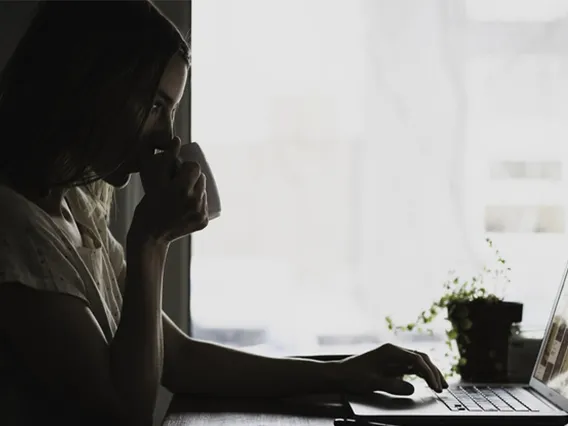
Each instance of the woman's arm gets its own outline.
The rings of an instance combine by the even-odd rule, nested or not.
[[[305,359],[275,358],[256,355],[215,344],[189,338],[164,314],[165,363],[164,368],[163,385],[174,393],[184,393],[202,395],[236,397],[281,397],[315,393],[339,392],[341,388],[341,377],[340,364],[336,362],[324,362]]]
[[[408,374],[417,375],[424,379],[431,389],[440,392],[449,386],[441,373],[426,354],[387,343],[367,352],[333,361],[316,361],[304,359],[274,358],[255,355],[214,344],[191,339],[177,328],[165,315],[164,318],[165,358],[163,384],[175,393],[185,393],[201,395],[239,397],[279,397],[303,395],[311,393],[370,393],[377,390],[397,395],[411,395],[414,390],[412,384],[404,381],[403,377]]]
[[[143,239],[129,234],[126,250],[127,272],[121,320],[110,347],[110,364],[111,372],[117,391],[127,406],[136,409],[141,418],[148,419],[152,418],[158,388],[161,378],[163,363],[163,340],[161,315],[162,297],[162,279],[167,250],[166,245],[147,238]]]
[[[120,325],[113,340],[108,342],[94,315],[84,301],[70,295],[32,289],[20,283],[0,283],[0,334],[6,338],[26,373],[38,385],[38,389],[45,389],[55,416],[76,416],[76,424],[144,426],[152,425],[154,405],[161,369],[161,273],[165,250],[160,246],[142,245],[130,247],[128,256],[129,275]]]

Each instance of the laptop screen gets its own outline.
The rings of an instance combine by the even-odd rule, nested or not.
[[[566,274],[564,280],[553,315],[551,319],[552,323],[548,328],[548,332],[543,341],[544,346],[544,350],[541,350],[540,358],[534,371],[534,378],[564,397],[568,399],[568,292],[568,288],[565,284],[566,280]]]

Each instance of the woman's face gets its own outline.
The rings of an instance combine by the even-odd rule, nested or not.
[[[125,186],[129,181],[131,174],[139,172],[140,159],[146,155],[153,155],[156,149],[167,150],[172,146],[173,126],[175,115],[184,92],[188,74],[188,65],[180,55],[174,55],[170,60],[162,76],[157,93],[148,117],[144,124],[139,145],[127,161],[121,164],[116,170],[104,177],[105,181],[115,187],[120,188]],[[117,149],[124,148],[117,145]]]

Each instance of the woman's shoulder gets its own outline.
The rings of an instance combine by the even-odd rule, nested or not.
[[[49,222],[45,216],[47,214],[21,194],[6,185],[0,184],[0,230],[4,232],[18,232],[25,228],[27,229],[32,228],[49,226]]]
[[[2,256],[6,256],[12,253],[28,251],[32,250],[37,252],[42,251],[49,253],[57,251],[63,253],[68,251],[68,247],[54,222],[46,212],[23,195],[11,188],[0,184],[0,245],[2,245]]]
[[[6,283],[18,283],[36,290],[49,291],[69,294],[87,302],[84,276],[81,272],[80,262],[77,254],[63,236],[49,215],[38,206],[18,192],[6,186],[0,185],[0,288]]]

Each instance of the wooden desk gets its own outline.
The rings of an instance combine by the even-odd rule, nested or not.
[[[340,397],[336,395],[318,396],[280,400],[214,399],[200,398],[177,395],[173,399],[163,424],[165,426],[206,425],[220,425],[233,426],[244,425],[267,426],[274,425],[285,426],[332,426],[334,418],[345,416],[347,409],[341,404]]]
[[[316,397],[281,400],[260,400],[212,399],[178,396],[174,397],[162,426],[210,425],[237,426],[246,425],[261,426],[332,426],[335,418],[349,416],[348,409],[341,402],[339,396],[330,395]],[[420,423],[427,426],[427,423]]]

